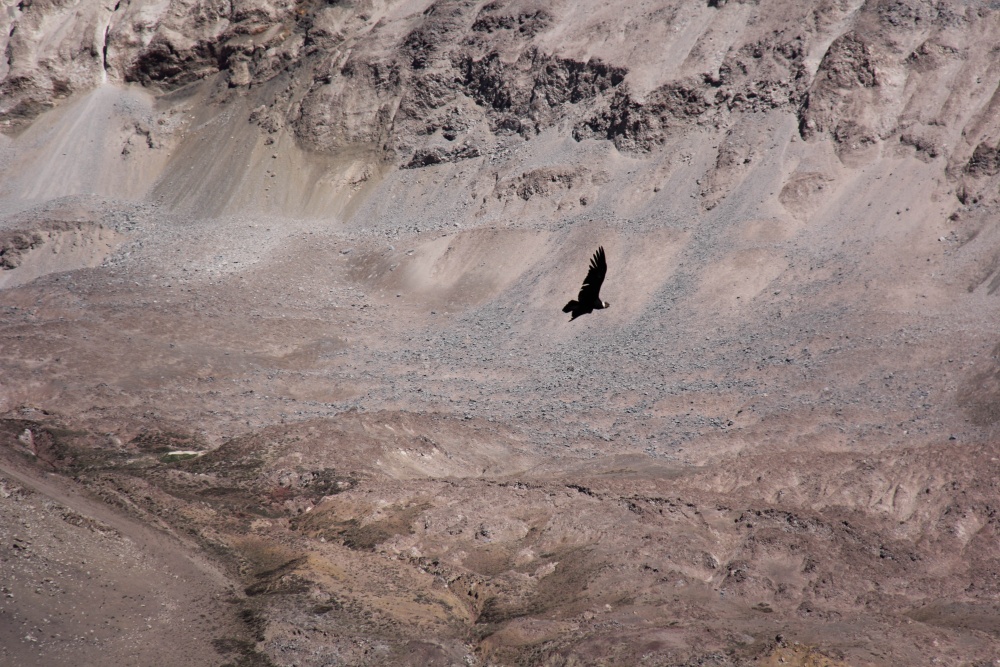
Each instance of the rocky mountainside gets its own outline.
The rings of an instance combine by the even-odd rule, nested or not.
[[[1000,416],[1000,343],[996,329],[1000,283],[1000,13],[994,3],[956,0],[558,2],[462,0],[271,2],[21,0],[0,17],[0,430],[0,660],[23,664],[155,664],[356,665],[994,665],[1000,640],[997,463]],[[576,294],[596,247],[607,249],[606,309],[569,322],[559,309]]]

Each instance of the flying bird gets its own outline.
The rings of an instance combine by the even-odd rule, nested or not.
[[[591,261],[587,275],[576,300],[570,300],[563,309],[563,313],[572,313],[571,321],[582,315],[590,313],[595,310],[609,307],[610,303],[600,299],[600,289],[607,273],[607,264],[604,250],[602,245],[595,253]]]

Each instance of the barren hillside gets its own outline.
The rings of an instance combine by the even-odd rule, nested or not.
[[[1000,654],[1000,427],[1000,13],[994,3],[954,0],[537,2],[525,0],[271,1],[6,2],[0,20],[0,380],[0,662],[28,665],[630,665],[993,665]],[[596,247],[606,248],[609,270],[601,294],[612,306],[570,322],[560,308],[577,293]]]

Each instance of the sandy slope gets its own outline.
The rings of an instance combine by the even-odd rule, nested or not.
[[[225,643],[239,644],[247,633],[231,610],[234,591],[224,575],[188,544],[143,523],[127,517],[65,480],[39,471],[22,455],[5,450],[0,477],[5,544],[0,569],[3,573],[2,659],[9,664],[28,665],[219,665]]]
[[[52,562],[66,556],[42,535],[83,534],[94,558],[113,563],[121,539],[135,542],[110,590],[160,590],[168,606],[202,589],[190,652],[152,641],[170,660],[266,664],[988,664],[997,655],[996,382],[997,199],[996,13],[977,3],[564,3],[439,1],[255,7],[133,3],[112,13],[98,65],[84,58],[63,102],[43,58],[65,58],[65,40],[12,41],[10,72],[31,72],[31,86],[7,73],[0,183],[0,402],[7,459],[57,470],[117,505],[118,511],[60,489],[57,478],[4,467],[14,491],[2,499],[6,527],[28,520]],[[568,323],[559,309],[576,291],[598,244],[608,251],[607,310]],[[224,606],[205,592],[191,564],[213,557],[237,590]],[[60,659],[69,644],[16,634],[7,644],[18,658]],[[6,608],[19,622],[56,613],[19,590]],[[41,572],[5,537],[5,567],[33,582]],[[93,647],[123,652],[142,627],[129,625]],[[44,32],[44,6],[5,19]],[[87,580],[75,569],[66,604],[84,604]],[[140,527],[144,522],[191,537],[189,545]],[[25,506],[31,487],[59,504]],[[114,616],[138,618],[125,601]]]

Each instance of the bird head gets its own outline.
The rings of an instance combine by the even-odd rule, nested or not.
[[[611,306],[610,302],[604,301],[602,301],[602,306],[603,308],[607,308]]]

